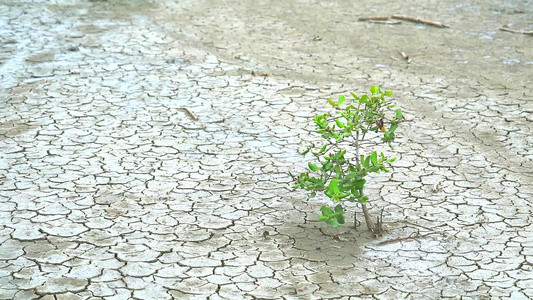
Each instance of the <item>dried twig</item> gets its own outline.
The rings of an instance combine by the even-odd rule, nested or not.
[[[392,243],[400,241],[411,241],[416,240],[419,238],[425,237],[434,234],[441,234],[438,232],[432,232],[421,235],[417,232],[414,232],[409,235],[410,236],[404,237],[389,239],[379,242],[378,245],[383,245]]]
[[[381,20],[388,20],[389,18],[389,16],[377,15],[372,15],[374,16],[369,16],[361,17],[360,16],[359,21]]]
[[[514,33],[529,35],[533,36],[533,31],[515,30],[510,28],[506,25],[504,25],[498,29],[509,32]]]
[[[180,108],[185,111],[190,118],[195,121],[199,120],[198,119],[197,115],[191,110],[187,108],[183,107],[184,108]]]
[[[378,245],[383,245],[392,243],[400,241],[410,241],[415,239],[413,238],[419,234],[416,232],[411,233],[408,237],[404,237],[389,239],[379,242]]]
[[[379,20],[369,20],[370,23],[383,24],[394,25],[401,24],[401,21],[395,21]]]
[[[384,208],[382,208],[380,215],[379,221],[380,220],[379,224],[378,229],[381,235],[382,232],[383,234],[384,229],[383,231],[383,216]]]
[[[414,226],[419,227],[425,229],[429,231],[435,232],[436,231],[432,228],[425,226],[410,222],[411,221],[404,220],[400,220],[402,221],[398,221],[400,222],[408,224]]]
[[[407,63],[410,63],[411,61],[410,57],[405,54],[405,52],[398,50],[398,52],[404,59]]]
[[[391,18],[414,22],[424,24],[441,28],[448,28],[450,27],[446,25],[439,22],[432,21],[414,17],[402,15],[392,15]]]
[[[252,77],[253,76],[263,76],[265,77],[269,75],[266,73],[261,72],[257,72],[253,70],[251,72]]]

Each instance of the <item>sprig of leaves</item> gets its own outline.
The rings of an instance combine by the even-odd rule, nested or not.
[[[316,132],[324,138],[324,143],[319,149],[313,144],[300,154],[305,155],[311,153],[315,158],[316,162],[309,162],[307,166],[309,170],[296,176],[291,174],[295,182],[294,189],[303,189],[310,192],[310,198],[314,197],[321,192],[337,204],[333,210],[327,206],[321,206],[322,215],[317,218],[336,228],[345,222],[344,210],[340,202],[344,200],[352,202],[366,203],[369,198],[362,193],[367,182],[365,178],[369,173],[389,172],[386,166],[397,158],[388,158],[382,153],[372,152],[368,155],[361,154],[361,145],[368,133],[383,133],[382,142],[386,143],[391,147],[395,137],[395,132],[403,117],[401,109],[395,109],[395,115],[387,121],[384,109],[392,109],[395,105],[388,102],[386,98],[392,96],[392,91],[381,91],[380,86],[372,86],[369,94],[359,96],[351,92],[352,99],[348,100],[345,96],[340,96],[336,102],[328,98],[328,103],[337,111],[332,115],[327,113],[318,115],[313,118],[316,128]],[[355,149],[356,154],[354,159],[346,159],[347,149]],[[389,129],[386,128],[385,123],[389,123]]]

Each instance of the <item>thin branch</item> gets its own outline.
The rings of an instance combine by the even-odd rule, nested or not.
[[[533,31],[515,30],[510,28],[506,25],[504,25],[498,29],[502,30],[500,31],[505,31],[513,33],[523,34],[525,35],[529,35],[533,36]]]
[[[427,25],[433,26],[441,28],[448,28],[450,27],[446,25],[439,22],[432,21],[419,18],[410,16],[400,15],[392,15],[391,18],[414,22],[417,23],[421,23]]]
[[[190,109],[185,107],[181,107],[182,110],[186,112],[189,117],[194,121],[197,121],[198,119],[197,115],[191,110]]]
[[[421,235],[419,232],[414,232],[409,235],[410,236],[404,237],[394,238],[385,240],[378,243],[376,244],[379,245],[383,245],[392,243],[400,241],[412,241],[417,240],[424,237],[435,234],[440,234],[437,232],[432,232],[424,234]]]
[[[368,16],[360,17],[359,20],[360,21],[380,20],[388,20],[389,16],[379,15],[374,15],[372,16]]]
[[[359,147],[360,147],[359,134],[360,133],[359,130],[356,132],[356,136],[355,140],[356,144],[355,143],[356,153],[356,163],[359,167],[360,164],[360,162]]]
[[[378,24],[397,25],[402,23],[400,22],[402,21],[395,21],[379,20],[368,20],[368,22]]]

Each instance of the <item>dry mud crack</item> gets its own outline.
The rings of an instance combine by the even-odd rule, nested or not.
[[[366,1],[246,1],[234,0],[190,1],[60,0],[0,1],[0,299],[524,299],[533,298],[533,124],[533,37],[499,30],[502,25],[531,31],[532,1]],[[367,89],[373,83],[395,91],[394,97],[408,117],[394,152],[398,157],[392,173],[378,175],[370,192],[374,211],[384,207],[388,236],[372,241],[366,232],[345,227],[338,231],[315,221],[320,200],[306,201],[303,194],[291,191],[288,171],[301,169],[306,164],[296,150],[315,140],[309,118],[325,110],[325,98]],[[357,18],[371,14],[399,14],[440,21],[451,28],[437,28],[414,23],[384,24],[361,22]],[[408,63],[398,51],[410,56]]]

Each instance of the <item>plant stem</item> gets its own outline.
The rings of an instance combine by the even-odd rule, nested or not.
[[[368,209],[365,202],[365,204],[361,204],[362,206],[363,213],[368,230],[369,230],[374,233],[375,227],[373,221],[368,211]],[[356,150],[356,161],[357,165],[360,165],[360,159],[359,152],[360,144],[359,135],[359,131],[357,131],[356,134],[356,142],[355,146]],[[356,224],[357,220],[356,219],[355,220],[356,216],[354,213],[354,227],[358,226]],[[363,191],[361,188],[359,191],[361,198],[363,195]],[[364,140],[364,133],[363,136],[361,140]]]
[[[356,165],[359,166],[360,164],[359,147],[360,147],[359,142],[359,129],[356,133],[355,143],[356,153]]]
[[[361,204],[366,224],[368,229],[372,232],[376,231],[375,230],[375,227],[372,219],[368,211],[368,209],[365,202],[365,204]],[[364,190],[359,190],[359,191],[362,196],[363,191]]]

